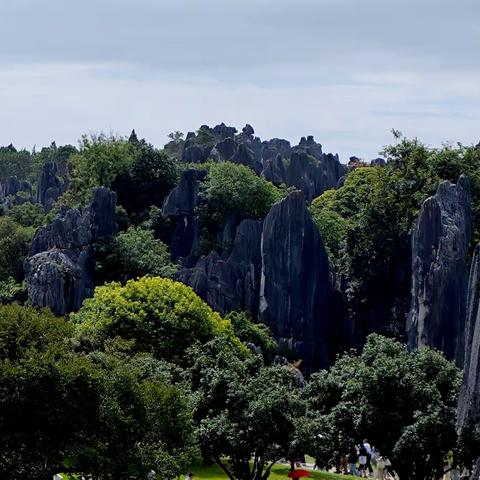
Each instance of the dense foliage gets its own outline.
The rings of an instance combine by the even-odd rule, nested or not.
[[[359,167],[351,170],[347,175],[343,187],[327,191],[312,202],[311,209],[312,215],[321,233],[338,272],[347,284],[346,297],[349,314],[355,326],[360,347],[367,332],[375,331],[403,338],[405,320],[410,301],[411,232],[423,201],[434,193],[440,180],[449,180],[456,183],[462,172],[470,178],[474,227],[472,245],[478,243],[480,228],[480,151],[474,148],[445,146],[440,149],[429,148],[417,141],[403,138],[398,134],[397,144],[386,148],[384,153],[389,163],[383,167]]]
[[[285,195],[282,191],[263,178],[256,175],[254,171],[243,165],[227,162],[209,164],[208,173],[203,186],[201,196],[204,210],[200,212],[205,223],[209,218],[211,222],[222,223],[228,215],[236,215],[241,218],[262,218],[268,211],[273,203],[281,199]]]
[[[390,457],[395,470],[401,479],[433,480],[441,477],[448,460],[448,454],[456,448],[456,438],[455,425],[457,396],[461,379],[460,371],[438,352],[427,348],[409,353],[404,345],[389,339],[374,334],[369,337],[361,355],[347,354],[340,358],[330,370],[314,374],[305,391],[305,397],[309,405],[311,452],[325,465],[337,465],[341,455],[348,453],[354,444],[360,444],[365,437],[384,454]]]
[[[153,231],[145,228],[131,226],[127,231],[121,232],[115,237],[106,239],[97,244],[97,254],[100,260],[97,264],[97,272],[102,279],[107,281],[118,280],[122,282],[144,276],[151,276],[172,277],[177,270],[177,266],[171,262],[166,245],[160,240],[155,238]]]
[[[32,229],[27,227],[23,227],[17,223],[10,217],[0,217],[0,282],[10,278],[20,282],[23,278],[23,262],[28,253],[33,233]]]
[[[0,308],[0,426],[2,433],[0,440],[0,472],[2,478],[13,480],[51,478],[54,473],[64,471],[92,473],[98,479],[118,478],[123,479],[142,476],[153,467],[165,478],[174,478],[188,459],[191,442],[191,421],[187,404],[178,388],[167,384],[160,374],[148,374],[140,361],[117,354],[113,351],[88,355],[76,355],[69,349],[69,340],[72,327],[62,319],[54,317],[51,313],[13,304]]]
[[[208,306],[188,287],[181,283],[156,277],[145,277],[135,281],[128,281],[125,286],[117,283],[111,283],[96,289],[94,297],[85,301],[82,309],[72,317],[76,324],[78,340],[83,347],[91,349],[104,349],[110,341],[118,337],[134,341],[133,350],[137,352],[151,352],[155,357],[180,364],[185,363],[185,350],[198,342],[203,343],[219,335],[234,336],[230,323],[224,320]]]
[[[192,385],[195,392],[194,411],[194,418],[197,425],[197,435],[203,457],[208,463],[217,462],[231,480],[260,480],[268,478],[272,465],[283,458],[292,458],[297,434],[296,423],[304,414],[304,404],[301,400],[300,391],[296,386],[294,374],[286,368],[277,366],[263,367],[260,357],[240,358],[235,347],[224,341],[216,340],[195,351],[194,363],[191,369]]]
[[[135,139],[128,141],[122,137],[108,136],[102,134],[95,136],[83,136],[80,151],[70,157],[70,164],[72,184],[70,194],[67,198],[70,201],[84,202],[92,188],[99,185],[110,187],[117,193],[119,204],[126,208],[128,212],[135,214],[143,211],[152,205],[160,205],[164,197],[175,184],[178,179],[178,173],[175,161],[163,152],[156,149],[142,140]]]

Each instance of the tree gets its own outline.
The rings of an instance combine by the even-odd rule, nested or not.
[[[46,223],[44,207],[38,203],[25,202],[21,204],[11,206],[9,209],[8,214],[15,222],[24,227],[37,227],[45,223]]]
[[[101,278],[108,280],[118,280],[122,282],[144,276],[158,276],[171,278],[176,272],[178,267],[172,263],[166,245],[160,240],[155,238],[152,230],[131,226],[126,232],[121,232],[115,237],[96,243],[97,254],[101,259],[95,266]]]
[[[145,355],[134,357],[122,352],[118,342],[111,344],[108,351],[77,355],[70,348],[72,325],[47,311],[13,305],[0,307],[0,426],[2,433],[0,440],[0,475],[2,479],[17,480],[52,478],[54,473],[63,472],[93,474],[96,479],[117,479],[144,478],[147,471],[153,467],[163,478],[174,479],[191,459],[192,439],[192,425],[188,398],[183,391],[167,382],[162,374],[162,365],[155,365],[155,360]]]
[[[274,464],[282,458],[292,458],[297,438],[297,421],[304,413],[304,404],[301,399],[300,390],[296,388],[294,374],[286,368],[277,366],[263,367],[261,357],[253,355],[242,356],[231,341],[220,338],[190,352],[194,360],[190,375],[194,392],[194,417],[197,427],[197,436],[204,460],[208,463],[216,462],[231,480],[263,480],[267,479]]]
[[[247,312],[231,312],[225,316],[231,323],[235,334],[242,342],[253,345],[261,349],[264,359],[267,363],[271,363],[276,352],[278,346],[268,326],[262,323],[254,323]]]
[[[98,135],[83,136],[80,145],[79,153],[70,156],[71,189],[78,199],[85,200],[84,198],[93,187],[98,186],[105,186],[110,187],[119,176],[128,174],[135,160],[135,146],[131,144],[122,137],[108,136],[101,134]]]
[[[382,452],[391,458],[394,468],[401,479],[433,480],[442,476],[449,452],[455,449],[456,443],[455,425],[457,396],[461,379],[459,370],[438,352],[427,348],[409,353],[405,346],[393,340],[374,334],[369,336],[362,355],[347,354],[339,358],[329,372],[321,372],[313,375],[305,391],[311,423],[314,427],[310,440],[310,453],[320,457],[326,465],[335,465],[341,454],[346,454],[352,445],[366,438]]]
[[[22,180],[26,180],[29,174],[31,166],[32,158],[31,154],[26,150],[18,150],[11,144],[5,147],[0,147],[0,181],[3,182],[8,176],[16,176]]]
[[[147,209],[153,205],[161,206],[165,197],[176,184],[178,180],[178,171],[175,161],[164,152],[157,149],[143,141],[134,145],[133,153],[134,157],[131,167],[129,171],[117,176],[111,187],[117,192],[120,204],[125,207],[127,211],[134,213],[140,213]]]
[[[181,283],[159,277],[145,277],[135,281],[129,280],[124,287],[118,283],[112,283],[96,289],[93,298],[85,300],[82,309],[72,317],[76,327],[76,334],[80,347],[90,350],[104,349],[109,342],[117,337],[134,342],[133,352],[150,352],[157,358],[183,365],[187,348],[197,343],[204,343],[219,335],[226,335],[238,341],[234,336],[230,323],[223,319],[206,304],[188,287]]]
[[[40,152],[33,154],[32,159],[32,163],[29,175],[29,180],[33,182],[37,181],[39,173],[45,163],[52,162],[56,164],[60,177],[66,178],[68,174],[68,163],[71,155],[78,153],[78,149],[71,145],[62,145],[58,147],[54,141],[49,147],[43,147]]]
[[[284,192],[265,179],[256,175],[254,171],[248,167],[230,162],[211,163],[208,168],[208,173],[201,194],[202,201],[207,204],[208,211],[215,216],[215,220],[219,222],[223,221],[227,215],[235,214],[242,218],[262,218],[269,210],[273,203],[279,200],[284,196]]]
[[[24,275],[23,268],[23,262],[28,253],[30,244],[33,234],[33,229],[28,227],[23,227],[15,222],[14,220],[8,217],[0,217],[0,280],[6,280],[11,277],[17,282],[22,280]]]

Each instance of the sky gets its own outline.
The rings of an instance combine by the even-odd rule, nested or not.
[[[338,153],[344,162],[353,154],[365,159],[375,158],[384,145],[393,142],[392,127],[435,147],[447,142],[477,143],[480,139],[480,0],[467,0],[159,0],[0,0],[0,146],[11,143],[29,149],[50,144],[76,143],[82,134],[102,131],[128,135],[132,128],[154,145],[163,146],[170,131],[193,131],[203,124],[214,125],[223,121],[240,129],[249,122],[262,139],[285,138],[296,144],[301,136],[314,135],[327,152]]]

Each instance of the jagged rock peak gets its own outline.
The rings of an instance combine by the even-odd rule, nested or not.
[[[407,323],[407,331],[410,348],[416,348],[426,345],[440,349],[450,358],[455,360],[459,366],[463,365],[464,347],[464,336],[468,279],[467,254],[471,233],[471,219],[469,185],[468,178],[462,174],[456,185],[444,180],[438,187],[436,194],[425,201],[418,217],[412,236],[412,301]]]
[[[328,366],[329,304],[330,291],[328,258],[321,238],[310,216],[304,194],[297,191],[291,193],[284,199],[273,206],[264,221],[262,236],[262,273],[260,291],[260,315],[263,322],[269,325],[276,337],[284,347],[290,349],[303,359],[306,371]]]
[[[116,194],[105,187],[98,187],[93,192],[91,206],[81,210],[62,207],[53,222],[37,229],[31,245],[29,256],[24,265],[29,300],[33,305],[50,308],[55,314],[62,315],[80,308],[83,300],[93,294],[94,280],[93,244],[98,237],[115,234],[117,228],[116,221]]]
[[[57,165],[53,162],[46,162],[43,166],[38,176],[36,198],[37,202],[41,203],[47,211],[51,209],[53,205],[59,197],[63,190],[63,183],[58,176]]]

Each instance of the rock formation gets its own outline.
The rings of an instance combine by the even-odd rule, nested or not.
[[[43,165],[38,177],[36,197],[37,202],[41,203],[48,212],[50,210],[63,191],[63,183],[58,176],[57,168],[55,162],[48,162]]]
[[[345,169],[339,160],[338,155],[326,154],[322,153],[321,149],[321,145],[315,143],[312,137],[308,137],[308,140],[303,139],[298,147],[293,147],[289,159],[278,155],[273,159],[268,160],[265,165],[262,175],[276,185],[294,186],[304,192],[306,198],[309,202],[326,190],[337,186],[339,179],[345,174]]]
[[[480,431],[480,245],[478,245],[475,250],[470,272],[467,301],[467,314],[465,334],[465,353],[463,383],[460,391],[458,413],[458,425],[460,430],[470,428],[474,425]],[[470,478],[477,480],[480,476],[480,451],[476,472]]]
[[[320,236],[309,214],[304,195],[300,192],[293,192],[285,199],[273,206],[264,221],[245,220],[238,226],[233,247],[227,256],[213,252],[201,258],[193,268],[186,268],[179,272],[177,278],[190,286],[215,309],[223,313],[233,310],[245,310],[268,325],[284,350],[290,350],[303,359],[306,372],[328,365],[329,356],[328,339],[330,330],[329,311],[331,296],[328,259]]]
[[[173,231],[170,243],[170,252],[173,260],[177,260],[181,258],[187,258],[193,254],[197,246],[200,235],[200,226],[195,213],[201,181],[205,178],[206,174],[205,170],[190,169],[183,172],[178,185],[170,193],[165,199],[162,210],[164,215],[173,222]]]
[[[449,182],[441,182],[435,195],[427,199],[424,203],[416,223],[412,238],[412,301],[407,323],[407,332],[410,349],[425,345],[441,349],[450,359],[454,359],[459,366],[463,366],[467,286],[468,282],[467,253],[471,232],[471,222],[469,184],[468,178],[462,175],[456,185]]]
[[[94,271],[93,248],[94,243],[99,237],[114,234],[116,230],[116,216],[115,212],[116,194],[104,187],[99,187],[94,190],[91,205],[82,211],[75,209],[63,208],[51,224],[45,225],[37,229],[31,247],[29,256],[24,263],[29,301],[34,305],[51,308],[54,313],[61,315],[80,308],[84,299],[93,294],[94,284]]]
[[[294,191],[287,198],[273,206],[264,221],[262,237],[262,272],[260,292],[260,316],[263,322],[269,325],[281,346],[287,347],[295,352],[303,359],[306,372],[328,366],[329,304],[330,291],[328,258],[321,238],[309,214],[303,193]]]
[[[177,279],[192,287],[196,292],[200,296],[216,310],[223,314],[233,310],[244,310],[250,312],[255,319],[258,313],[260,285],[261,255],[260,249],[262,230],[262,221],[245,220],[237,227],[234,244],[228,257],[224,259],[215,251],[210,252],[207,256],[200,258],[195,267],[183,270],[178,273]]]

